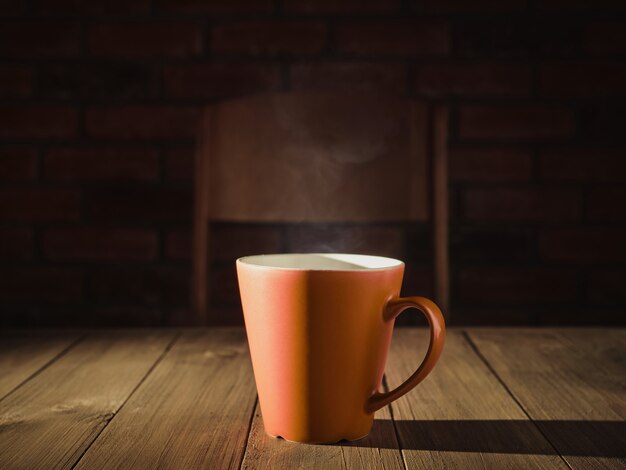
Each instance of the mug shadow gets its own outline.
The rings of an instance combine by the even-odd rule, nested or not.
[[[559,455],[622,458],[626,457],[626,422],[610,421],[543,420],[539,421],[515,420],[445,420],[441,421],[375,420],[371,433],[361,440],[349,442],[343,441],[335,445],[359,447],[388,448],[397,448],[396,432],[402,449],[441,451],[519,454]],[[552,445],[545,440],[544,435],[548,438]]]

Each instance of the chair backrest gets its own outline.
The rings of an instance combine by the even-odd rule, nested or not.
[[[207,275],[208,220],[262,222],[370,222],[427,220],[433,208],[433,222],[441,224],[441,198],[447,207],[445,176],[445,144],[446,114],[444,109],[432,109],[429,105],[394,96],[357,93],[272,93],[241,98],[209,106],[202,120],[196,156],[194,235],[194,271],[193,300],[196,322],[204,323],[208,312]],[[443,189],[436,185],[444,177]],[[435,265],[437,290],[439,273]],[[443,235],[447,246],[447,228]],[[443,224],[447,227],[447,213]],[[434,142],[437,137],[444,143]],[[432,171],[440,172],[429,177]]]

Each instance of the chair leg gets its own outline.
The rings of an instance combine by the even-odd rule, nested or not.
[[[432,160],[433,204],[434,250],[435,296],[436,300],[446,317],[446,321],[450,322],[449,287],[449,225],[448,192],[448,164],[447,153],[448,109],[443,106],[436,106],[433,111]]]

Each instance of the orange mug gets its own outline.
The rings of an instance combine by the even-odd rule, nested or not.
[[[429,374],[441,354],[445,337],[445,325],[441,311],[434,303],[423,297],[399,298],[404,270],[403,261],[383,257],[348,254],[276,254],[243,257],[237,260],[237,272],[248,340],[265,430],[270,435],[293,441],[311,443],[330,443],[363,438],[370,432],[376,411],[408,392]],[[430,322],[430,345],[423,361],[414,374],[398,387],[388,392],[379,392],[395,319],[403,310],[414,307],[422,311]]]

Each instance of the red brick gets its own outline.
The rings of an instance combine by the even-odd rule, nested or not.
[[[520,309],[496,307],[486,308],[482,306],[478,308],[455,307],[453,315],[454,326],[527,326],[533,324],[533,314],[527,306]]]
[[[237,225],[214,223],[211,228],[210,243],[210,252],[213,259],[235,262],[233,261],[240,257],[250,255],[268,253],[276,253],[281,251],[281,238],[280,229],[275,226],[270,227],[258,226],[251,224],[241,224]]]
[[[626,230],[621,228],[582,227],[580,228],[546,229],[540,234],[539,243],[541,256],[546,260],[568,262],[577,264],[584,263],[626,263]]]
[[[46,0],[35,0],[32,5],[35,12],[39,15],[48,15],[52,16],[65,15],[112,15],[119,14],[126,15],[133,14],[148,13],[150,9],[150,0],[91,0],[86,2],[81,0],[55,0],[53,3]]]
[[[349,91],[353,90],[376,91],[387,91],[396,93],[406,88],[406,66],[402,64],[392,64],[369,62],[345,62],[341,63],[331,62],[322,62],[320,63],[313,63],[295,64],[291,66],[291,89],[299,90]]]
[[[40,329],[49,325],[43,318],[41,314],[40,309],[32,305],[23,305],[12,303],[3,305],[2,311],[2,324],[3,328],[23,328],[23,327]],[[50,314],[50,307],[46,306],[45,310],[46,314]],[[57,327],[61,322],[56,322]],[[50,318],[50,315],[46,315],[46,318]]]
[[[467,268],[460,271],[459,276],[459,300],[464,303],[478,305],[523,305],[565,303],[572,304],[576,302],[578,286],[578,277],[576,272],[562,269],[527,268],[523,269],[495,268]]]
[[[540,176],[548,180],[563,181],[577,181],[626,182],[626,149],[612,149],[571,147],[545,150],[540,153]]]
[[[315,54],[321,52],[326,45],[327,39],[327,29],[324,23],[316,21],[255,21],[226,24],[212,28],[212,50],[217,53],[263,55],[300,54]]]
[[[156,150],[149,148],[100,148],[88,147],[86,148],[66,148],[52,149],[44,156],[43,165],[44,176],[50,180],[73,181],[111,180],[155,180],[158,175],[158,154]]]
[[[588,283],[588,289],[587,293],[589,301],[592,307],[596,305],[618,305],[622,306],[626,305],[626,272],[622,271],[613,271],[603,270],[601,271],[594,271],[589,274]]]
[[[406,252],[401,259],[406,260],[407,264],[430,264],[432,261],[432,225],[426,221],[422,223],[409,223],[406,228],[407,244]],[[404,274],[409,275],[408,272]]]
[[[579,191],[566,189],[529,189],[470,189],[466,191],[464,201],[464,215],[471,220],[499,220],[541,222],[571,221],[580,219],[581,213],[582,199]]]
[[[131,99],[135,100],[158,97],[160,93],[159,89],[160,71],[153,65],[148,63],[128,62],[93,62],[84,63],[46,63],[40,66],[38,83],[40,96],[47,99],[83,99],[92,100],[97,99],[108,100]]]
[[[595,306],[592,308],[583,309],[565,308],[567,309],[559,308],[548,309],[542,312],[538,326],[552,326],[563,327],[564,325],[571,326],[607,326],[614,325],[623,327],[623,308],[619,308],[607,309],[606,307],[600,308]]]
[[[359,226],[315,225],[306,224],[290,226],[288,233],[288,246],[290,252],[333,252],[356,253],[385,256],[403,259],[406,253],[406,234],[402,228],[394,226],[385,226],[375,227]]]
[[[623,10],[626,6],[621,0],[598,0],[594,2],[590,2],[587,0],[544,0],[537,5],[541,9],[557,9],[561,15],[569,10],[579,11],[592,10],[597,13],[602,10],[615,11]]]
[[[528,95],[530,91],[531,77],[529,66],[520,64],[502,64],[484,63],[482,64],[441,64],[421,65],[417,67],[415,82],[415,90],[417,94],[430,96],[451,94],[468,96],[485,95]]]
[[[172,148],[166,151],[165,158],[165,173],[167,178],[173,180],[191,181],[194,174],[194,156],[195,148],[182,147],[180,148]]]
[[[464,189],[463,185],[448,185],[448,189],[449,193],[448,198],[449,213],[450,221],[455,223],[461,219],[461,194],[463,189]]]
[[[532,43],[535,49],[535,54],[544,58],[576,58],[582,56],[583,44],[583,26],[579,21],[571,20],[556,21],[552,18],[546,17],[538,23],[529,28],[533,35],[533,39]]]
[[[37,173],[37,150],[30,148],[15,147],[11,148],[0,149],[0,181],[20,181],[31,180],[35,178]]]
[[[177,260],[186,260],[191,259],[192,245],[192,239],[190,230],[185,230],[175,229],[167,232],[165,238],[165,253],[167,258]]]
[[[159,10],[171,12],[192,13],[217,14],[252,13],[272,12],[274,8],[274,0],[240,0],[218,1],[194,0],[155,0],[155,7]]]
[[[236,307],[240,305],[240,299],[236,269],[234,263],[220,264],[212,266],[209,275],[209,288],[210,302],[212,307]]]
[[[560,139],[572,136],[575,130],[575,121],[573,113],[569,110],[561,107],[532,105],[502,106],[468,105],[460,108],[460,137],[467,139],[524,140],[535,141],[533,140]]]
[[[387,0],[285,0],[283,6],[288,12],[305,13],[343,13],[350,14],[358,13],[388,12],[400,10],[400,0],[395,0],[391,1]]]
[[[117,306],[89,306],[88,311],[88,315],[83,315],[74,321],[71,325],[91,328],[98,327],[119,328],[120,326],[125,327],[160,327],[165,326],[162,321],[161,309],[158,307],[115,305]]]
[[[163,323],[169,327],[194,326],[195,320],[194,316],[190,307],[170,307],[170,308],[166,308],[163,317]],[[215,325],[217,322],[210,321],[211,325]]]
[[[151,139],[158,140],[196,137],[200,112],[199,108],[192,106],[141,106],[110,106],[94,107],[87,110],[86,117],[86,126],[88,134],[92,137],[100,138],[133,139]]]
[[[542,65],[539,70],[539,89],[541,94],[550,97],[611,97],[626,96],[626,88],[624,84],[626,80],[626,65],[619,63],[576,62],[578,63],[562,63]]]
[[[25,260],[33,258],[34,250],[34,239],[32,230],[24,228],[0,228],[0,259],[5,260]]]
[[[462,148],[457,147],[449,149],[449,168],[450,180],[455,182],[472,181],[525,181],[530,180],[532,172],[532,156],[530,152],[522,149],[502,147]]]
[[[216,307],[212,305],[209,314],[211,319],[210,323],[215,325],[226,326],[237,326],[241,327],[244,326],[244,319],[240,302],[239,305],[223,306]]]
[[[0,0],[0,17],[4,17],[17,16],[21,15],[24,11],[26,6],[27,6],[25,2],[18,2],[14,0]]]
[[[528,0],[509,0],[505,1],[495,0],[475,0],[469,1],[447,0],[412,0],[410,2],[412,9],[419,11],[449,13],[463,12],[468,13],[472,12],[515,11],[527,9],[528,4]]]
[[[94,26],[89,30],[87,39],[89,53],[97,56],[118,57],[188,57],[200,54],[203,48],[203,43],[202,31],[196,22],[176,22],[130,23],[107,23]]]
[[[581,140],[589,141],[594,143],[599,142],[605,143],[614,142],[619,145],[623,145],[624,130],[626,127],[626,107],[623,103],[623,100],[595,100],[585,104],[581,108],[581,122],[580,129],[578,133]]]
[[[0,97],[13,98],[21,98],[30,96],[32,94],[33,84],[33,71],[30,67],[13,65],[4,65],[0,67]]]
[[[585,51],[589,54],[600,57],[605,56],[618,56],[626,54],[626,22],[602,21],[604,22],[595,22],[587,25],[584,31]]]
[[[14,268],[4,268],[0,270],[0,300],[7,301],[27,301],[39,306],[43,302],[65,303],[71,301],[81,300],[83,284],[83,276],[81,271],[73,268],[31,267],[18,267]]]
[[[76,220],[79,216],[80,210],[79,195],[77,191],[66,189],[20,188],[6,188],[0,190],[0,220],[33,221]]]
[[[588,219],[594,222],[622,222],[626,221],[626,188],[602,188],[590,190],[587,199],[587,215]]]
[[[509,227],[502,228],[498,227],[465,227],[454,228],[450,236],[450,257],[457,263],[494,263],[514,265],[531,261],[536,257],[536,248],[537,242],[534,230],[529,228]]]
[[[63,138],[76,137],[78,130],[78,114],[76,109],[68,106],[42,105],[16,106],[6,105],[0,107],[0,138],[16,139],[41,138]]]
[[[534,46],[534,37],[536,33],[536,25],[529,27],[529,21],[521,21],[512,17],[504,18],[500,15],[487,20],[482,19],[476,20],[469,19],[458,22],[454,25],[453,33],[455,38],[456,51],[461,56],[475,58],[489,57],[510,59],[515,58],[520,58],[529,56]],[[551,21],[551,26],[555,28],[555,22]]]
[[[251,64],[193,64],[189,65],[175,65],[165,68],[165,87],[168,95],[176,97],[224,98],[264,91],[279,90],[281,81],[280,72],[278,66]]]
[[[433,282],[434,278],[432,269],[422,266],[420,266],[413,262],[407,261],[400,295],[405,297],[414,296],[421,296],[429,298],[433,298]],[[395,320],[395,326],[428,326],[428,323],[422,313],[414,309],[406,311]],[[449,312],[443,312],[445,318]]]
[[[80,42],[80,25],[75,22],[56,21],[52,22],[13,22],[0,24],[0,56],[4,58],[53,58],[58,59],[78,57],[81,53]]]
[[[121,261],[150,260],[156,258],[158,247],[157,235],[153,231],[134,229],[85,228],[65,228],[61,229],[49,229],[45,231],[43,241],[43,251],[46,258],[53,260],[62,260]]]
[[[434,278],[432,269],[427,267],[419,266],[415,263],[406,263],[403,281],[401,295],[406,296],[418,296],[433,297],[433,284]],[[419,312],[417,316],[421,316]]]
[[[394,56],[434,55],[446,55],[449,51],[449,32],[447,24],[434,22],[379,21],[344,23],[336,27],[335,37],[337,50],[342,53],[353,54],[376,54]]]
[[[89,220],[101,222],[130,222],[134,223],[143,222],[187,222],[191,221],[192,205],[192,195],[191,188],[171,188],[162,186],[124,185],[112,185],[106,188],[102,188],[86,190],[85,198],[86,214]]]
[[[110,304],[137,304],[143,306],[165,304],[187,304],[189,300],[190,272],[187,267],[165,267],[158,267],[131,269],[133,268],[120,268],[97,270],[91,274],[89,286],[89,297],[99,303]]]

